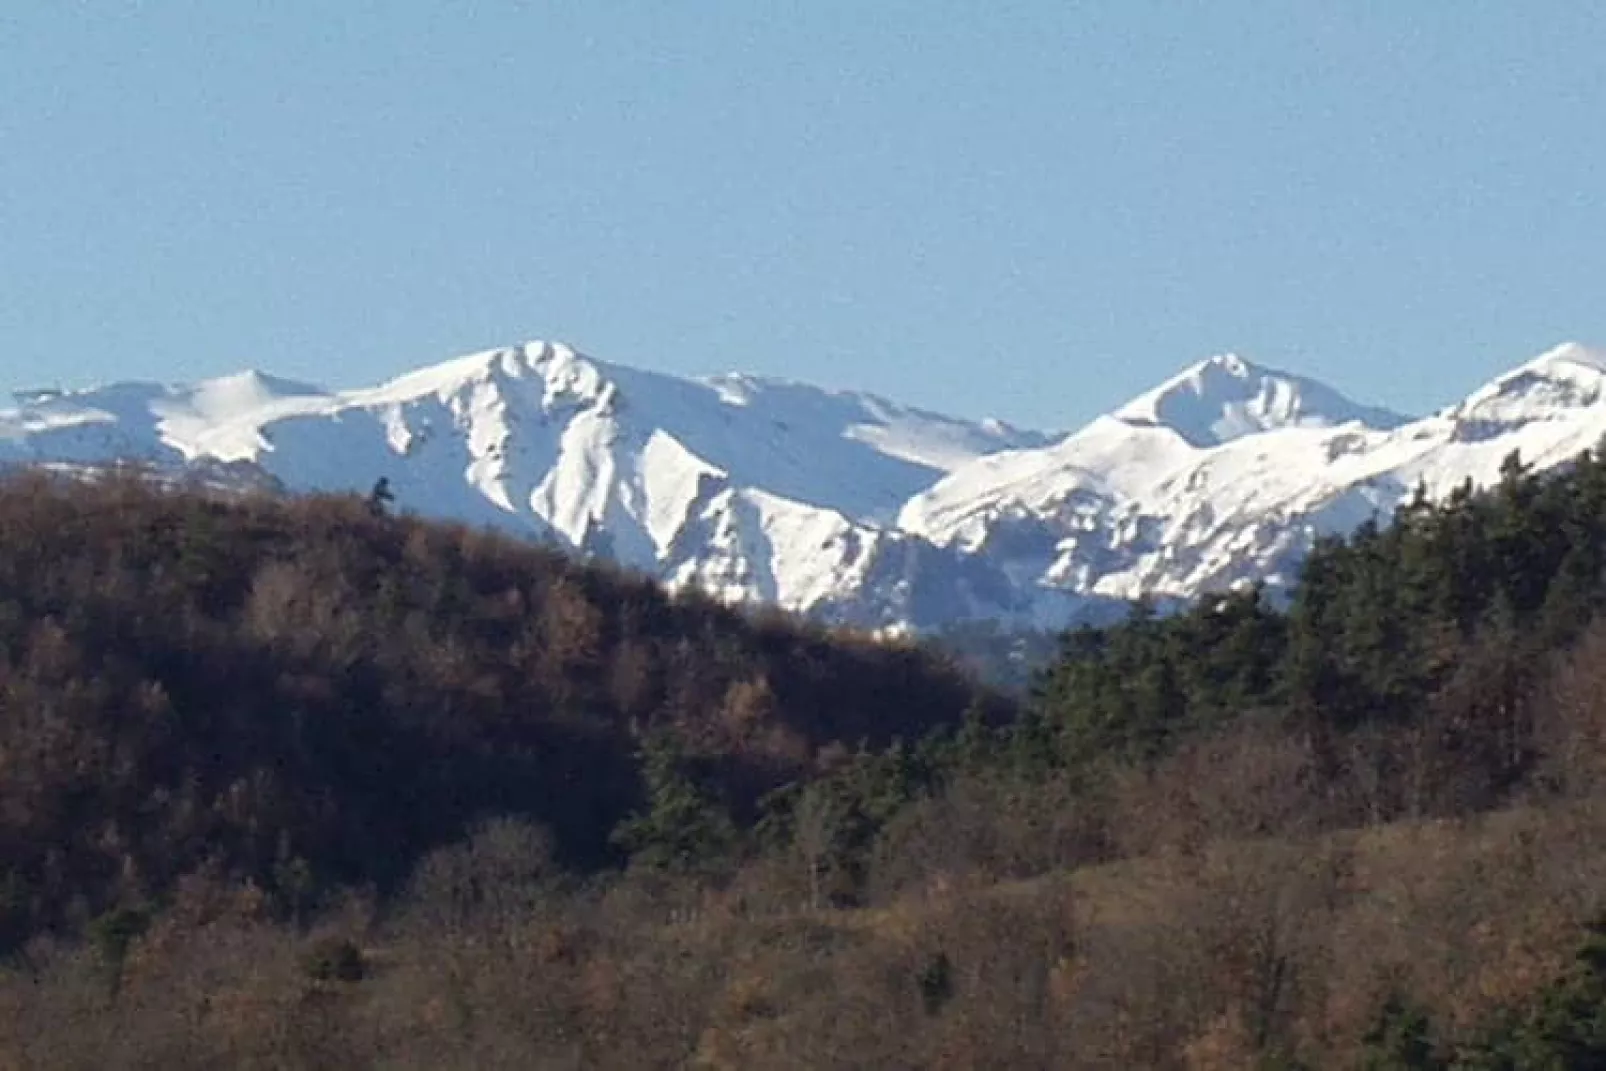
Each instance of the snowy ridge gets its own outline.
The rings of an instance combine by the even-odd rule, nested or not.
[[[1227,355],[1204,360],[1070,435],[1056,439],[991,421],[972,422],[910,408],[873,396],[733,373],[692,381],[594,360],[562,344],[535,342],[458,357],[369,388],[333,391],[250,371],[183,387],[129,382],[84,391],[22,391],[0,417],[0,464],[42,465],[69,472],[126,460],[207,481],[361,493],[386,476],[403,509],[490,526],[617,560],[675,585],[695,584],[727,600],[770,603],[861,627],[928,629],[979,616],[1047,627],[1109,613],[1128,597],[1182,599],[1245,581],[1288,584],[1316,536],[1388,516],[1420,484],[1440,496],[1466,480],[1489,484],[1511,450],[1540,467],[1567,461],[1606,436],[1606,354],[1568,343],[1523,364],[1435,414],[1418,420],[1355,402],[1319,383]]]
[[[1327,387],[1224,357],[1199,365],[1048,449],[983,459],[956,470],[903,508],[902,526],[939,545],[990,554],[1003,567],[1040,588],[1119,598],[1147,595],[1184,599],[1244,582],[1261,581],[1275,588],[1292,582],[1301,559],[1319,535],[1344,532],[1373,517],[1386,521],[1420,484],[1439,497],[1469,479],[1480,487],[1496,480],[1501,461],[1514,450],[1539,467],[1559,464],[1599,442],[1606,428],[1606,355],[1569,343],[1530,361],[1434,416],[1414,421],[1350,402]]]
[[[738,375],[686,380],[593,360],[562,344],[536,342],[459,357],[362,390],[330,391],[250,371],[185,387],[132,382],[76,392],[26,392],[0,418],[0,463],[95,465],[126,458],[166,469],[205,462],[250,465],[292,491],[361,491],[386,476],[403,508],[550,540],[583,552],[604,554],[675,584],[694,582],[730,599],[771,602],[873,627],[902,622],[900,606],[920,596],[920,570],[908,562],[910,538],[890,527],[903,502],[952,468],[999,449],[1042,445],[1046,437],[999,424],[968,422],[902,406],[874,396]],[[858,594],[891,574],[884,592],[871,600]]]
[[[1127,404],[1114,414],[1119,419],[1138,426],[1168,427],[1193,446],[1217,445],[1251,434],[1288,427],[1328,427],[1352,422],[1375,428],[1392,428],[1406,422],[1406,418],[1384,409],[1358,405],[1323,384],[1305,378],[1262,368],[1230,353],[1203,361]]]

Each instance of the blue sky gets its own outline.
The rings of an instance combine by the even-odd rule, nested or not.
[[[75,385],[120,378],[186,379],[254,366],[335,386],[358,385],[467,351],[530,338],[562,338],[602,358],[683,374],[742,370],[878,391],[916,404],[1048,428],[1071,427],[1203,356],[1228,350],[1325,380],[1362,399],[1425,411],[1565,338],[1606,344],[1606,5],[1413,0],[1409,3],[895,2],[719,3],[171,2],[0,5],[0,386]]]

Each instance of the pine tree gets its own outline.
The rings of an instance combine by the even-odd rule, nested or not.
[[[1497,1021],[1469,1049],[1457,1066],[1504,1071],[1530,1068],[1586,1071],[1606,1067],[1606,926],[1599,923],[1589,926],[1589,935],[1576,956],[1572,971],[1542,992],[1531,1005]]]
[[[1576,521],[1568,521],[1565,534],[1568,548],[1557,570],[1550,580],[1537,615],[1537,641],[1542,649],[1551,650],[1562,648],[1578,636],[1593,615],[1599,587],[1600,567],[1598,551]]]
[[[1437,1053],[1431,1038],[1431,1023],[1423,1010],[1392,995],[1385,1003],[1377,1019],[1363,1039],[1362,1068],[1366,1071],[1435,1071],[1448,1065]]]
[[[727,809],[693,775],[693,764],[675,737],[667,731],[649,734],[640,747],[639,758],[646,795],[646,808],[619,824],[610,840],[629,854],[632,862],[647,867],[680,871],[695,871],[729,858],[737,842],[736,827]]]

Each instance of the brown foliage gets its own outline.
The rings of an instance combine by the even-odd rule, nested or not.
[[[915,803],[894,819],[880,839],[872,866],[871,891],[875,900],[884,901],[907,889],[923,889],[952,880],[1005,879],[1042,875],[1099,861],[1110,856],[1105,820],[1095,801],[1063,780],[1036,784],[984,778],[963,778],[937,796]]]
[[[1307,743],[1267,725],[1248,723],[1231,731],[1187,743],[1153,768],[1115,771],[1110,798],[1112,836],[1120,855],[1137,856],[1172,851],[1192,853],[1209,841],[1271,835],[1300,836],[1328,826],[1332,822],[1328,797],[1317,777],[1314,758]]]
[[[1420,719],[1327,736],[1245,718],[1140,767],[1014,775],[1005,765],[947,770],[866,836],[871,909],[833,909],[830,861],[843,833],[824,793],[798,813],[794,840],[716,883],[640,869],[581,881],[571,864],[599,859],[607,830],[639,802],[633,754],[640,728],[671,729],[739,807],[809,771],[854,769],[854,749],[955,722],[974,699],[991,718],[1003,710],[922,650],[742,615],[691,592],[670,599],[642,579],[596,570],[488,534],[376,516],[349,499],[215,501],[123,481],[73,488],[27,477],[0,490],[0,939],[16,953],[0,967],[0,1067],[1151,1067],[1240,1068],[1283,1059],[1350,1067],[1383,993],[1407,991],[1454,1035],[1550,979],[1606,890],[1600,745],[1606,732],[1606,628],[1594,628],[1548,672],[1487,637],[1469,645]],[[40,929],[157,908],[117,957]]]
[[[376,920],[367,902],[318,918],[306,936],[263,917],[261,893],[208,872],[184,879],[174,907],[132,946],[120,988],[109,993],[99,960],[69,944],[35,941],[26,967],[0,974],[0,1066],[246,1066],[546,1067],[1237,1068],[1290,1057],[1311,1066],[1356,1066],[1359,1042],[1385,992],[1406,990],[1451,1031],[1464,1031],[1495,1008],[1527,996],[1553,976],[1573,946],[1577,921],[1600,909],[1606,863],[1576,848],[1606,835],[1599,807],[1555,804],[1466,822],[1413,824],[1303,839],[1210,840],[1194,851],[1088,867],[1054,878],[1002,883],[980,869],[951,875],[865,911],[797,910],[794,875],[754,865],[737,897],[673,877],[632,872],[594,890],[553,884],[539,833],[521,826],[492,826],[423,862],[405,900]],[[366,969],[357,982],[308,977],[304,953],[326,936],[352,941]],[[794,883],[788,896],[761,895],[770,880]]]
[[[639,726],[672,726],[727,774],[733,806],[749,809],[762,793],[805,771],[815,750],[838,738],[875,744],[955,722],[977,697],[974,685],[936,657],[767,618],[761,626],[704,598],[670,598],[645,579],[577,564],[551,551],[467,528],[375,515],[358,498],[230,499],[163,490],[130,476],[83,484],[23,475],[0,484],[0,948],[39,926],[94,915],[115,902],[164,892],[176,877],[212,859],[282,899],[279,871],[292,859],[310,867],[321,883],[398,883],[417,857],[487,814],[521,815],[551,829],[564,860],[589,866],[611,859],[607,833],[640,802],[635,755]]]
[[[1606,787],[1606,624],[1589,629],[1574,648],[1559,660],[1559,664],[1539,694],[1536,709],[1535,737],[1543,756],[1540,765],[1540,779],[1548,789],[1572,798],[1599,796]]]

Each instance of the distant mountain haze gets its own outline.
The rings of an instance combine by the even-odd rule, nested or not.
[[[459,357],[365,389],[332,391],[251,371],[187,386],[125,383],[85,390],[20,392],[0,417],[0,462],[72,469],[128,460],[216,479],[275,483],[291,491],[366,491],[385,476],[401,509],[505,530],[614,558],[673,585],[695,584],[726,600],[769,604],[857,627],[928,630],[979,618],[1046,628],[1106,615],[1139,594],[1168,602],[1247,582],[1286,587],[1315,538],[1390,515],[1420,485],[1439,497],[1463,482],[1490,484],[1512,450],[1539,468],[1566,461],[1606,436],[1606,354],[1569,342],[1525,363],[1434,414],[1416,419],[1350,400],[1329,386],[1224,354],[1199,363],[1069,435],[1058,436],[914,409],[874,395],[734,374],[691,380],[610,364],[558,343],[536,342]]]

